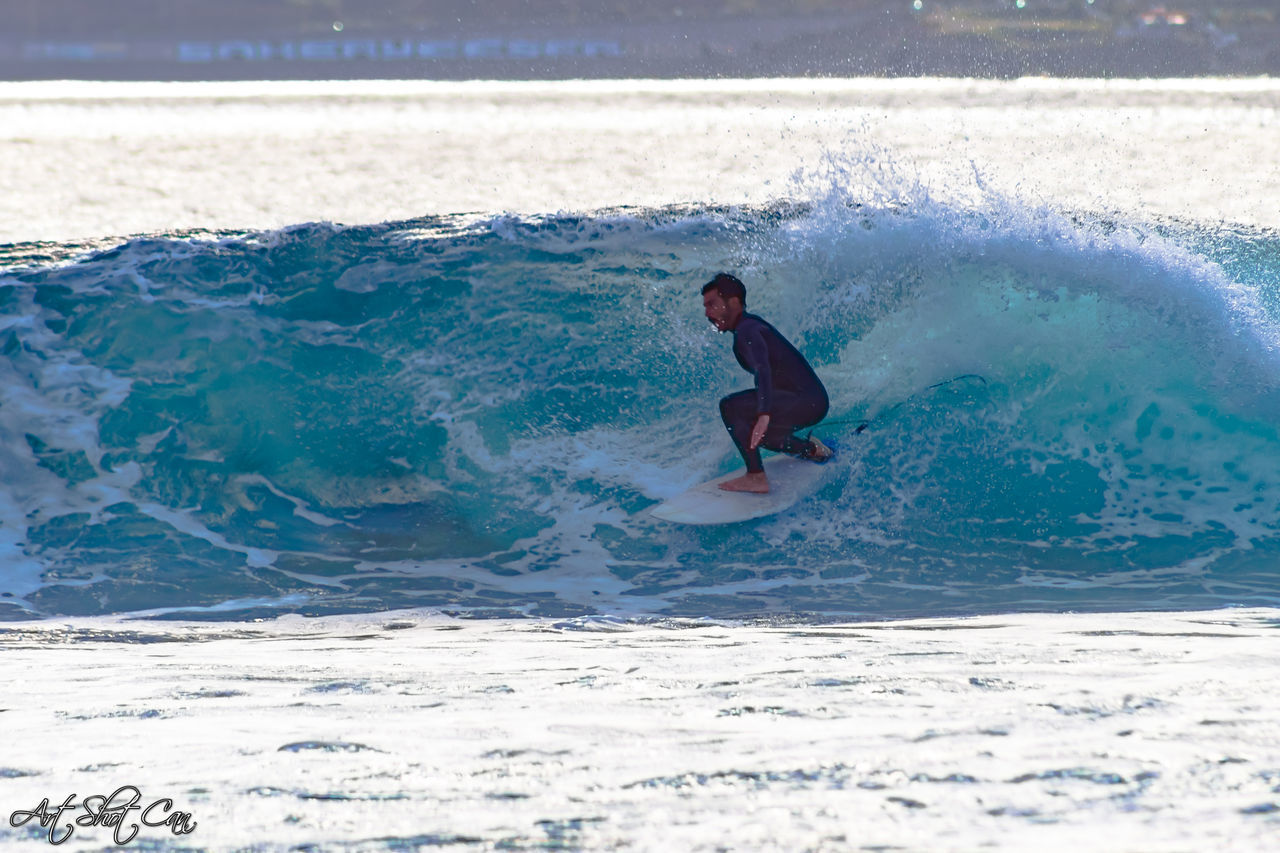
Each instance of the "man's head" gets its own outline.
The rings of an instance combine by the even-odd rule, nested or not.
[[[721,273],[703,286],[702,293],[704,312],[708,320],[721,332],[733,330],[745,309],[746,288],[738,278],[725,273]]]

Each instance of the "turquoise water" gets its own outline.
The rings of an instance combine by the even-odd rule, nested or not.
[[[888,616],[1046,609],[1153,609],[1280,604],[1280,397],[1276,392],[1280,234],[1219,223],[1135,222],[1016,204],[990,194],[966,203],[941,201],[909,181],[887,178],[876,192],[846,193],[838,174],[799,201],[747,208],[633,208],[541,217],[440,217],[356,227],[309,223],[269,233],[173,233],[86,245],[41,243],[0,246],[0,445],[3,617],[130,612],[243,616],[426,607],[479,615],[624,613],[723,617]],[[737,465],[715,401],[751,382],[701,315],[699,285],[720,269],[747,281],[750,308],[771,320],[809,356],[832,393],[832,415],[816,432],[845,446],[817,496],[776,517],[707,530],[674,526],[648,517],[657,501]]]

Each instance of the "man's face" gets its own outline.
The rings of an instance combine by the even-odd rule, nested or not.
[[[741,312],[741,302],[735,297],[731,297],[727,302],[715,289],[703,294],[704,313],[708,320],[721,332],[730,331]]]

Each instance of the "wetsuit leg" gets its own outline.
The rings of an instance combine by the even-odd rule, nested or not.
[[[815,447],[811,442],[792,435],[796,430],[815,425],[827,415],[828,401],[825,395],[803,395],[775,390],[769,428],[762,442],[764,448],[809,459]],[[719,401],[723,420],[743,459],[750,474],[764,471],[759,449],[752,450],[747,447],[757,418],[755,390],[747,390],[733,393]]]
[[[818,424],[828,413],[829,403],[825,394],[802,395],[789,392],[775,392],[769,427],[761,444],[771,450],[810,459],[815,448],[810,440],[797,438],[793,433],[797,430]]]
[[[745,390],[721,398],[720,407],[722,418],[729,433],[743,458],[749,473],[758,473],[764,470],[759,449],[753,450],[747,449],[757,416],[756,407],[757,396],[755,390]]]

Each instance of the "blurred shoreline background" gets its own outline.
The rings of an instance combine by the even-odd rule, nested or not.
[[[1092,78],[1264,76],[1280,74],[1280,7],[1257,0],[855,0],[671,0],[653,5],[626,0],[293,0],[41,0],[27,0],[5,11],[0,29],[0,80],[120,80],[473,79],[552,80],[583,78],[884,77],[934,76],[1003,79],[1033,76]]]

